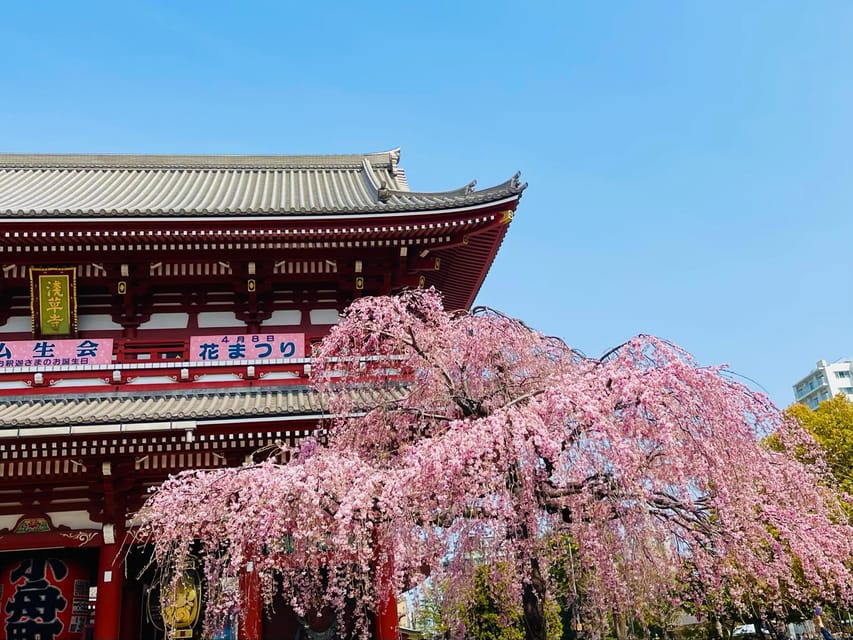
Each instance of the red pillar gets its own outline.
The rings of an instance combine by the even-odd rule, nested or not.
[[[252,563],[249,562],[241,578],[241,584],[243,607],[240,618],[240,631],[238,635],[241,640],[262,640],[262,601],[257,574]]]
[[[119,630],[121,614],[121,599],[124,569],[121,554],[122,545],[117,543],[108,544],[104,543],[100,548],[98,571],[97,598],[95,617],[94,640],[119,640]]]
[[[380,605],[377,616],[376,627],[376,634],[377,640],[395,640],[399,637],[398,630],[398,622],[396,596],[390,591],[386,600]]]
[[[377,548],[378,564],[376,591],[382,599],[378,604],[376,619],[376,640],[397,640],[399,636],[396,598],[392,581],[392,574],[393,568],[392,559],[387,555],[383,554]]]

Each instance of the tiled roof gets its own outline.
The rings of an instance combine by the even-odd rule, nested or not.
[[[399,149],[387,152],[363,155],[239,156],[48,155],[0,154],[0,216],[20,218],[43,217],[221,216],[230,215],[272,216],[423,211],[463,207],[499,201],[519,194],[526,187],[515,177],[500,185],[479,191],[472,184],[450,192],[410,192],[404,171],[398,166]]]
[[[0,405],[0,435],[21,428],[46,427],[73,427],[81,425],[124,424],[214,419],[235,419],[246,420],[259,417],[282,417],[316,416],[324,413],[323,403],[316,393],[304,387],[263,388],[226,388],[201,391],[165,392],[134,392],[84,395],[27,396],[5,397]],[[368,407],[402,396],[401,389],[382,390],[362,388],[350,390],[357,406]]]

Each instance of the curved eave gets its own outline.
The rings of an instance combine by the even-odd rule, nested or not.
[[[404,171],[397,165],[398,151],[358,156],[205,157],[201,156],[169,157],[54,156],[13,158],[0,155],[0,217],[10,220],[44,219],[49,220],[80,219],[108,221],[125,219],[172,218],[180,219],[267,218],[382,215],[456,209],[491,203],[520,194],[526,186],[520,183],[517,175],[499,185],[475,192],[472,183],[456,190],[440,192],[411,192]]]
[[[166,225],[164,221],[109,219],[116,223],[104,228],[105,219],[58,219],[49,222],[41,219],[0,219],[0,246],[87,246],[105,243],[196,242],[248,241],[254,242],[300,240],[306,241],[319,240],[341,241],[349,239],[400,239],[443,235],[449,232],[474,232],[501,219],[516,209],[519,199],[517,195],[484,205],[433,211],[380,214],[313,217],[309,216],[289,216],[272,219],[260,217],[220,218],[217,224],[209,224],[209,219],[171,218]]]
[[[202,220],[242,219],[273,220],[333,219],[369,216],[411,215],[434,212],[440,213],[453,210],[463,210],[478,206],[493,204],[519,196],[527,184],[518,187],[461,194],[449,194],[394,192],[386,202],[380,202],[367,206],[356,206],[344,208],[310,207],[289,209],[244,207],[216,209],[56,209],[27,210],[0,209],[0,218],[22,222],[41,220],[74,220],[98,222],[107,222],[151,219]]]

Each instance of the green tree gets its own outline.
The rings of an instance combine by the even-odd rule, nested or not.
[[[815,439],[825,452],[826,461],[840,488],[848,493],[853,493],[853,403],[841,394],[821,403],[815,411],[802,404],[795,404],[786,409],[786,414],[796,419]]]
[[[432,579],[428,579],[420,585],[416,602],[416,628],[423,632],[428,638],[448,638],[450,628],[444,613],[446,608],[447,580],[437,582]]]
[[[504,566],[480,565],[475,572],[472,590],[466,602],[462,603],[463,610],[460,617],[464,622],[467,636],[481,640],[521,640],[525,637],[520,607],[510,591],[510,579]]]
[[[525,640],[524,618],[521,603],[517,595],[513,593],[519,585],[518,577],[512,574],[505,562],[496,565],[479,565],[474,569],[469,587],[458,593],[454,592],[447,581],[439,582],[429,581],[422,586],[422,596],[419,603],[419,625],[433,637],[448,637],[453,627],[462,622],[465,637],[478,640]],[[544,607],[548,627],[547,640],[561,640],[563,636],[563,627],[560,616],[560,609],[555,599],[548,594]]]

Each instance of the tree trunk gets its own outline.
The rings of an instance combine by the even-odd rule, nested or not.
[[[708,629],[710,640],[722,640],[723,636],[723,631],[721,622],[717,616],[712,615],[709,619]]]
[[[614,626],[617,640],[627,640],[628,636],[628,631],[627,622],[625,616],[621,613],[615,611],[613,612]]]
[[[546,623],[544,606],[546,591],[546,585],[541,573],[538,559],[532,558],[531,563],[530,583],[524,584],[522,598],[526,640],[546,640]]]
[[[754,614],[752,618],[752,623],[753,623],[757,640],[765,640],[765,635],[762,629],[762,622],[761,618],[759,614]]]

